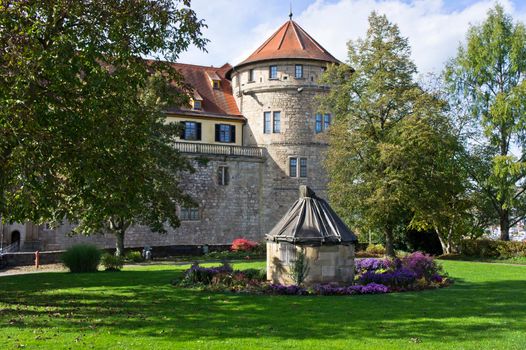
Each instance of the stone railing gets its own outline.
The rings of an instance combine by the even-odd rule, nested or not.
[[[199,154],[220,155],[232,156],[249,157],[255,157],[262,158],[264,155],[263,150],[265,149],[258,147],[247,147],[243,146],[223,145],[200,143],[180,142],[176,142],[174,145],[176,149],[183,153],[194,153]]]

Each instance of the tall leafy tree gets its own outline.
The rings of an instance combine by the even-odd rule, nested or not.
[[[165,103],[183,105],[187,99],[186,87],[180,75],[165,62],[155,61],[146,62],[142,57],[161,56],[174,61],[191,43],[203,49],[206,42],[200,34],[204,25],[191,8],[189,0],[86,1],[62,0],[32,0],[28,1],[2,1],[0,5],[0,215],[4,221],[60,222],[65,218],[80,225],[76,229],[86,234],[106,228],[117,234],[119,254],[123,249],[122,238],[127,227],[132,224],[145,224],[157,231],[163,231],[165,222],[176,226],[175,204],[189,200],[178,187],[178,172],[191,169],[188,164],[170,145],[178,126],[165,124],[161,111]]]
[[[450,61],[446,69],[445,76],[450,88],[452,100],[460,100],[468,107],[472,119],[478,122],[482,133],[476,139],[472,139],[469,145],[471,156],[467,163],[470,174],[480,193],[487,197],[499,219],[502,240],[509,240],[509,228],[525,217],[526,173],[525,133],[526,117],[526,29],[522,23],[514,23],[512,17],[506,14],[501,6],[497,5],[494,9],[490,10],[485,21],[480,25],[470,27],[467,36],[467,45],[459,48],[456,57]]]
[[[405,228],[417,211],[429,210],[425,204],[433,202],[431,198],[442,188],[448,187],[446,183],[440,183],[440,188],[431,188],[433,182],[425,180],[431,175],[438,182],[437,161],[450,157],[457,141],[448,133],[447,123],[442,113],[443,103],[434,96],[423,91],[414,80],[416,68],[410,57],[410,48],[406,39],[401,36],[397,26],[389,22],[386,17],[373,12],[369,18],[369,27],[365,39],[349,43],[349,63],[352,69],[345,65],[330,67],[324,78],[326,83],[331,85],[331,90],[322,102],[325,108],[330,108],[335,116],[335,122],[330,132],[330,144],[327,166],[330,177],[329,194],[332,203],[347,222],[362,232],[369,230],[384,232],[387,255],[394,256],[393,233],[397,228]]]

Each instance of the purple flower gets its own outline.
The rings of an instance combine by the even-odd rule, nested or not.
[[[414,283],[417,279],[417,275],[412,271],[408,269],[404,268],[400,268],[393,271],[389,271],[382,273],[377,273],[373,271],[368,271],[359,276],[357,280],[359,284],[366,285],[371,283],[380,284],[385,286],[394,287],[407,287]]]
[[[371,283],[367,285],[357,285],[347,286],[341,287],[334,284],[319,284],[314,286],[312,290],[314,294],[323,295],[343,295],[366,294],[374,294],[387,293],[391,290],[387,286],[375,283]]]
[[[268,287],[268,291],[270,294],[285,295],[305,295],[309,294],[307,290],[299,286],[295,285],[291,285],[287,286],[280,284],[270,284]]]
[[[403,267],[412,271],[415,273],[418,279],[424,278],[428,281],[430,281],[434,275],[440,274],[440,267],[436,263],[432,257],[421,252],[415,252],[403,258],[402,258],[401,262]]]
[[[368,258],[364,258],[366,259],[361,259],[356,261],[356,269],[358,272],[371,271],[376,271],[382,269],[387,269],[391,267],[392,266],[392,262],[390,260],[386,259]]]

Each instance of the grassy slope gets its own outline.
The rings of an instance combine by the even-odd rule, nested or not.
[[[444,267],[458,283],[445,289],[413,293],[342,297],[302,297],[213,294],[172,288],[168,283],[181,267],[166,266],[142,267],[115,273],[80,274],[50,273],[5,277],[0,278],[0,349],[11,349],[23,344],[25,348],[170,349],[268,349],[283,348],[314,349],[522,349],[526,348],[526,267],[454,261],[444,261]],[[257,267],[264,263],[252,263],[237,267]]]

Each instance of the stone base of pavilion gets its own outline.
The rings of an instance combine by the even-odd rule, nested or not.
[[[297,245],[285,242],[269,242],[267,244],[267,279],[273,283],[277,283],[285,285],[290,285],[294,284],[291,274],[293,265],[298,253],[303,249],[308,265],[308,273],[304,283],[307,286],[322,283],[335,283],[343,285],[348,285],[353,282],[355,266],[354,260],[355,256],[354,248],[354,244],[322,245],[317,246]]]

